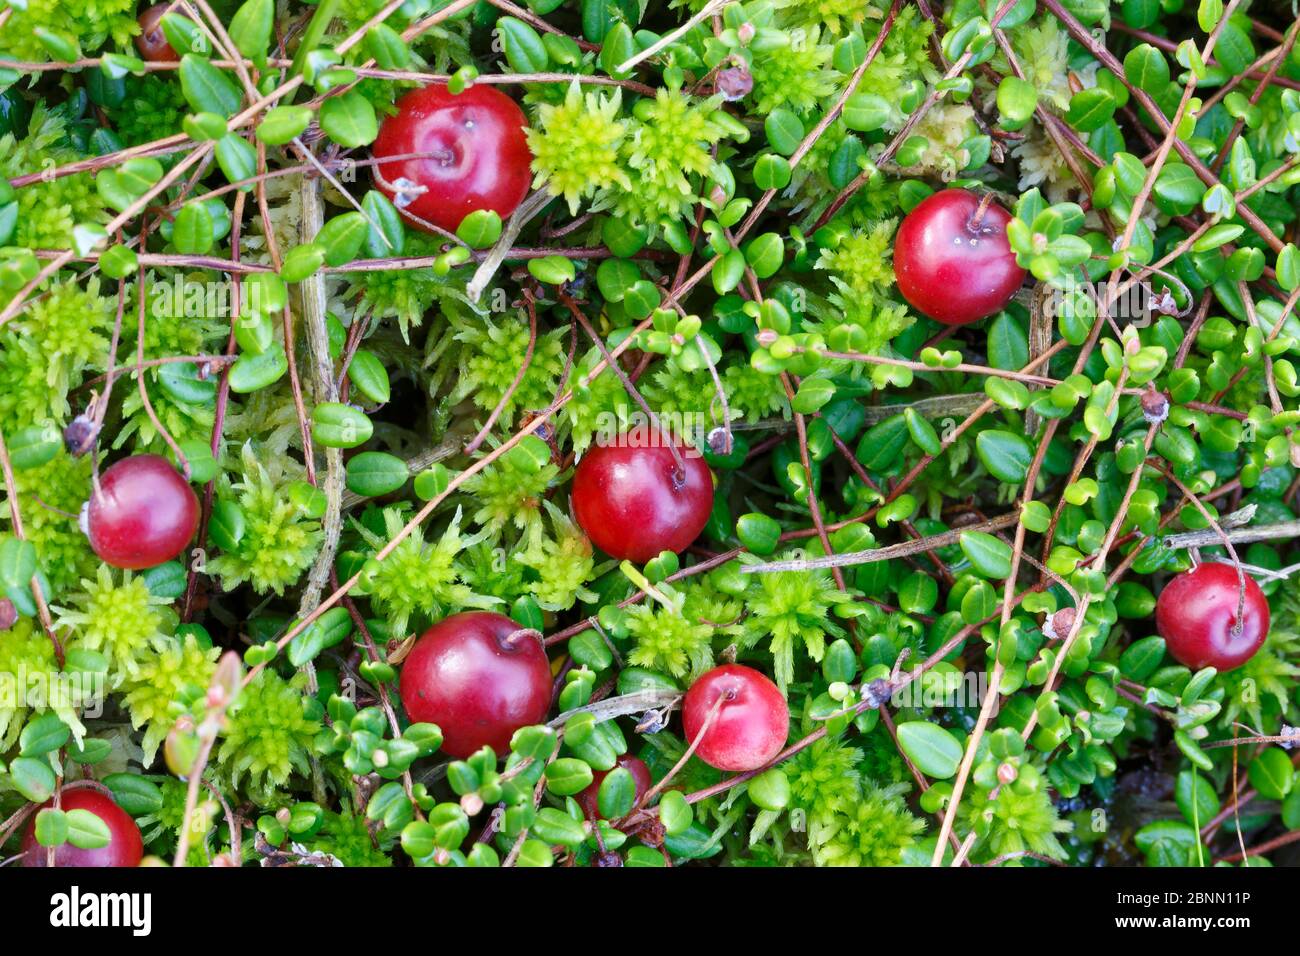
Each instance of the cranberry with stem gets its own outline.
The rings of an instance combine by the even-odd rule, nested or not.
[[[134,821],[111,797],[92,787],[70,787],[61,792],[61,811],[84,810],[99,818],[109,830],[110,840],[105,846],[93,849],[81,849],[67,842],[54,849],[54,865],[58,867],[134,867],[140,863],[143,853],[143,844],[140,830]],[[35,836],[36,816],[34,813],[22,844],[24,867],[43,867],[47,865],[48,848],[41,845]],[[52,807],[52,801],[43,805],[40,809]]]
[[[199,502],[193,490],[170,463],[160,456],[145,454],[122,459],[108,468],[99,479],[86,508],[86,530],[93,550],[105,562],[116,567],[135,570],[150,568],[175,558],[183,552],[195,534],[199,520]]]
[[[451,94],[445,84],[432,84],[404,95],[396,104],[397,113],[384,119],[372,149],[374,159],[395,158],[375,165],[376,184],[396,206],[444,230],[455,231],[466,215],[479,210],[493,210],[505,219],[520,205],[530,186],[532,157],[524,132],[527,121],[519,106],[503,92],[485,85],[474,85],[458,94]]]
[[[897,232],[894,247],[894,268],[900,292],[909,303],[926,315],[946,325],[965,325],[1002,310],[1022,284],[1027,273],[1017,263],[1006,236],[1006,227],[1012,216],[987,196],[982,200],[964,189],[948,189],[933,194],[916,206],[904,219]]]
[[[138,21],[141,31],[134,39],[135,45],[142,59],[148,62],[163,63],[179,62],[180,57],[167,40],[160,22],[163,15],[168,12],[172,5],[168,3],[161,3],[144,10],[139,16]]]
[[[1175,576],[1160,593],[1156,606],[1156,629],[1165,640],[1168,651],[1178,662],[1195,669],[1212,667],[1221,672],[1238,668],[1254,656],[1266,639],[1270,623],[1270,610],[1266,599],[1258,585],[1248,574],[1239,577],[1237,568],[1226,563],[1208,562]]]
[[[587,817],[591,819],[605,819],[599,812],[598,801],[599,789],[606,776],[615,769],[620,768],[626,769],[632,777],[634,784],[634,806],[650,788],[652,784],[651,772],[645,762],[634,756],[626,754],[617,757],[615,767],[608,771],[598,771],[594,773],[592,783],[577,795],[577,799]]]
[[[645,563],[664,551],[681,552],[695,540],[709,520],[713,505],[712,473],[696,450],[672,443],[672,439],[644,427],[619,435],[613,442],[596,444],[586,452],[576,468],[571,491],[575,519],[594,544],[611,557]]]
[[[695,681],[685,696],[683,704],[683,723],[687,744],[696,743],[695,755],[717,769],[729,771],[748,771],[760,768],[777,756],[787,741],[789,726],[788,706],[779,688],[761,672],[743,665],[727,664],[710,670]]]
[[[410,720],[436,724],[443,733],[442,750],[456,758],[464,759],[484,746],[491,746],[499,755],[505,752],[516,729],[544,721],[551,702],[551,669],[539,635],[500,613],[473,611],[451,615],[430,628],[417,640],[402,665],[399,694]]]

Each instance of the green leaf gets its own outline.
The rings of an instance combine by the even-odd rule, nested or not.
[[[6,589],[18,588],[26,585],[36,573],[38,565],[36,549],[30,541],[7,535],[0,542],[0,586]]]
[[[1292,292],[1300,283],[1300,252],[1294,244],[1288,242],[1277,256],[1276,272],[1278,284],[1285,292]]]
[[[224,551],[230,551],[237,548],[246,531],[246,516],[238,503],[229,499],[219,498],[214,502],[207,532],[211,541]]]
[[[856,457],[867,470],[879,472],[891,466],[905,448],[910,437],[910,433],[903,415],[899,414],[876,424],[863,435],[856,450]]]
[[[365,497],[377,497],[396,491],[404,485],[410,473],[404,460],[388,453],[376,451],[366,451],[353,456],[348,462],[346,468],[346,485],[349,490]]]
[[[320,108],[320,127],[335,143],[348,148],[356,148],[370,144],[378,134],[378,120],[373,106],[363,93],[354,89],[340,96],[327,98]]]
[[[88,810],[82,809],[73,809],[66,812],[67,832],[67,842],[80,849],[87,850],[99,849],[108,846],[111,841],[111,832],[108,826],[100,817]]]
[[[324,262],[331,267],[341,266],[357,258],[362,246],[366,241],[371,227],[361,212],[351,211],[332,217],[318,232],[314,241],[324,250]]]
[[[1011,432],[988,429],[977,435],[976,446],[978,457],[990,474],[1002,481],[1012,484],[1019,484],[1025,480],[1034,455],[1033,446],[1022,436]]]
[[[81,55],[80,47],[75,37],[62,32],[50,30],[44,27],[33,27],[32,33],[53,59],[67,63],[77,62]]]
[[[123,79],[128,73],[138,76],[146,74],[146,67],[144,61],[134,56],[115,53],[103,53],[101,57],[100,67],[105,76],[111,79]]]
[[[1134,85],[1155,96],[1163,93],[1169,82],[1170,75],[1169,66],[1163,54],[1150,44],[1143,43],[1134,47],[1125,57],[1123,63],[1126,78]]]
[[[1200,774],[1190,769],[1179,773],[1176,779],[1175,790],[1175,800],[1186,821],[1194,826],[1203,827],[1220,811],[1221,804],[1212,784]]]
[[[35,820],[34,833],[37,843],[42,847],[57,847],[66,843],[68,836],[68,822],[67,815],[63,811],[50,808],[45,808],[38,811]]]
[[[548,843],[538,839],[527,839],[523,844],[518,855],[516,865],[522,868],[535,868],[550,867],[554,865],[554,857]]]
[[[960,547],[976,571],[986,578],[995,579],[1005,579],[1011,572],[1011,564],[1012,550],[1011,546],[988,532],[963,532],[960,538]]]
[[[390,26],[381,23],[371,27],[364,40],[366,50],[380,68],[387,70],[403,70],[409,65],[411,57],[410,49],[399,33]]]
[[[1245,231],[1245,227],[1238,224],[1222,223],[1211,228],[1192,244],[1192,251],[1198,253],[1210,251],[1235,240]]]
[[[559,255],[552,255],[528,260],[527,266],[529,273],[540,282],[550,285],[559,286],[572,281],[576,276],[576,268],[572,260],[565,256]]]
[[[111,791],[115,802],[130,815],[138,817],[155,812],[163,806],[162,790],[154,783],[141,775],[123,772],[108,775],[101,780]]]
[[[205,60],[210,52],[207,36],[193,20],[173,10],[163,15],[159,22],[165,38],[174,51],[183,56],[187,54],[198,54]]]
[[[892,112],[891,104],[883,97],[875,94],[862,92],[849,97],[845,103],[842,115],[845,126],[852,130],[863,132],[871,132],[882,128],[889,119]]]
[[[834,383],[828,379],[820,377],[810,377],[803,380],[791,403],[792,409],[797,413],[806,415],[812,414],[827,404],[834,397],[836,389]]]
[[[999,111],[1005,120],[1014,125],[1022,125],[1032,117],[1037,104],[1037,89],[1032,83],[1014,76],[1007,76],[999,83],[996,99]]]
[[[20,752],[22,756],[37,757],[56,751],[67,743],[70,738],[70,730],[56,714],[46,713],[31,720],[24,728],[19,738]]]
[[[962,746],[947,730],[926,721],[912,721],[899,724],[896,729],[899,746],[916,767],[927,776],[934,779],[948,779],[956,773],[963,754]]]
[[[55,774],[46,760],[29,757],[18,757],[9,764],[9,772],[14,787],[24,798],[33,803],[43,803],[52,796],[56,783]]]
[[[405,825],[401,833],[400,840],[403,851],[414,860],[418,860],[431,856],[437,847],[435,841],[436,831],[434,827],[426,821],[413,821]]]
[[[181,60],[179,75],[183,95],[194,111],[214,113],[228,119],[237,112],[242,102],[242,96],[234,81],[205,58],[192,53],[186,53]]]
[[[676,790],[667,790],[660,799],[659,806],[660,819],[668,835],[675,836],[682,834],[690,827],[693,820],[693,808],[680,791]]]
[[[561,810],[546,807],[538,811],[536,819],[531,829],[534,836],[550,845],[560,845],[572,848],[579,846],[586,838],[586,831],[583,825]]]
[[[308,107],[293,105],[278,105],[267,111],[258,125],[255,134],[259,140],[269,145],[285,145],[301,134],[311,122],[313,113]]]
[[[994,368],[1011,371],[1022,369],[1029,362],[1028,337],[1027,330],[1022,322],[1007,312],[1002,312],[989,324],[987,336],[987,347],[989,363]]]
[[[482,209],[471,212],[463,218],[456,231],[457,236],[472,248],[483,249],[492,246],[502,234],[503,225],[501,217],[495,210]]]
[[[547,765],[545,771],[548,790],[556,795],[563,796],[577,795],[593,782],[593,774],[591,768],[585,761],[575,758],[560,758]]]
[[[1196,25],[1200,27],[1203,32],[1208,33],[1218,26],[1220,21],[1223,17],[1223,0],[1201,0],[1196,9]]]
[[[1119,661],[1121,673],[1132,681],[1141,682],[1154,673],[1164,658],[1166,646],[1164,639],[1158,636],[1151,636],[1134,642],[1121,654]]]
[[[73,745],[68,751],[68,758],[77,764],[93,765],[103,762],[113,752],[113,742],[102,738],[86,738],[80,747]]]
[[[519,73],[536,73],[545,72],[549,64],[549,58],[540,36],[532,26],[514,17],[506,16],[499,19],[496,25],[506,59],[513,71]]]
[[[1080,91],[1072,96],[1066,118],[1068,123],[1080,132],[1089,133],[1101,128],[1114,114],[1117,104],[1111,93],[1098,87]]]
[[[7,436],[7,444],[11,463],[16,470],[22,470],[40,467],[55,458],[62,448],[62,441],[57,429],[51,427],[33,426],[16,432],[11,436]]]
[[[1027,530],[1039,533],[1045,532],[1050,525],[1051,511],[1045,503],[1040,501],[1029,501],[1025,505],[1020,516],[1020,522]]]
[[[620,766],[607,773],[599,786],[597,796],[597,807],[602,817],[608,820],[621,818],[631,812],[636,796],[636,783],[629,770]]]
[[[785,157],[766,152],[759,156],[755,162],[753,173],[755,184],[758,188],[766,190],[775,190],[784,189],[790,182],[792,175],[792,169]]]
[[[366,252],[377,259],[386,256],[400,256],[406,247],[406,228],[402,221],[402,215],[383,193],[372,188],[361,201],[361,208],[365,211],[370,230],[366,235]]]
[[[751,553],[762,556],[770,555],[774,552],[779,542],[781,528],[776,520],[762,513],[754,512],[740,516],[736,523],[736,533],[741,542]]]
[[[204,204],[196,202],[189,202],[178,211],[173,224],[172,243],[178,252],[184,255],[206,255],[212,248],[215,241],[215,230],[211,215]]]
[[[285,254],[281,265],[280,276],[286,283],[295,283],[303,281],[318,271],[325,262],[325,249],[320,245],[313,242],[293,247]]]
[[[936,456],[942,452],[942,443],[934,428],[926,418],[911,407],[904,409],[903,416],[912,440],[926,455]]]
[[[313,439],[326,447],[351,448],[367,442],[373,433],[373,425],[365,413],[350,406],[334,402],[319,403],[311,412]]]
[[[751,780],[747,786],[747,792],[753,802],[763,810],[774,812],[784,810],[791,802],[791,788],[785,772],[780,767],[773,767]]]
[[[1294,785],[1295,769],[1286,751],[1275,745],[1265,750],[1250,763],[1248,770],[1250,784],[1266,799],[1280,800],[1286,797]]]
[[[1243,74],[1257,57],[1254,46],[1248,34],[1230,20],[1222,25],[1213,53],[1216,60],[1231,74]]]
[[[1192,211],[1202,200],[1206,191],[1206,187],[1190,167],[1182,163],[1170,162],[1162,169],[1155,182],[1154,193],[1157,203],[1163,211],[1175,215],[1184,215]]]
[[[631,28],[626,22],[619,22],[614,25],[605,36],[599,58],[600,66],[610,76],[625,76],[616,69],[637,53],[638,47]]]
[[[365,349],[358,349],[348,367],[348,377],[353,388],[370,402],[381,404],[388,402],[391,394],[390,378],[384,364],[375,353]]]
[[[759,235],[748,243],[744,251],[746,260],[759,279],[767,279],[776,273],[785,262],[785,246],[779,234],[772,232]]]
[[[798,147],[805,134],[804,126],[797,116],[786,108],[776,108],[768,115],[764,122],[765,133],[770,144],[776,152],[785,156],[792,155]]]
[[[187,571],[179,561],[173,560],[155,566],[139,573],[152,595],[173,600],[182,596],[185,592],[187,581]]]
[[[245,181],[253,178],[256,174],[257,160],[256,151],[252,145],[235,133],[229,133],[216,142],[215,155],[219,166],[229,183],[243,182],[239,190],[247,192],[253,188],[253,184]]]
[[[230,369],[229,381],[231,390],[237,394],[247,394],[272,385],[288,371],[288,360],[283,346],[277,343],[263,352],[255,354],[243,354]]]
[[[258,64],[264,64],[272,34],[275,10],[275,0],[245,0],[230,20],[228,31],[231,39],[241,54]]]

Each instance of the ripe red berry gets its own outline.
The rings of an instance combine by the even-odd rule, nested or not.
[[[401,667],[400,694],[406,712],[413,721],[436,723],[443,733],[443,751],[456,758],[464,758],[486,745],[503,755],[516,729],[544,721],[551,702],[551,673],[547,656],[538,637],[504,615],[483,611],[452,614],[425,632],[417,641]]]
[[[699,737],[716,702],[721,699],[712,722],[704,733],[694,754],[718,770],[745,771],[756,769],[770,762],[783,748],[788,737],[789,714],[787,704],[778,687],[762,673],[744,665],[730,664],[715,668],[701,676],[688,690],[683,703],[683,724],[688,744]]]
[[[65,789],[61,797],[61,809],[65,812],[73,810],[85,810],[97,817],[106,825],[110,833],[110,841],[106,846],[95,849],[80,849],[67,842],[56,848],[54,866],[59,867],[134,867],[140,863],[143,853],[143,845],[140,831],[133,819],[108,796],[98,790],[87,787]],[[35,834],[35,813],[22,843],[24,867],[45,867],[47,862],[47,848],[37,842]],[[52,801],[45,804],[41,809],[52,806]]]
[[[1221,672],[1240,667],[1257,652],[1266,639],[1270,624],[1270,611],[1266,598],[1250,575],[1245,575],[1244,620],[1238,621],[1240,583],[1235,566],[1210,561],[1173,577],[1160,594],[1156,606],[1157,630],[1164,639],[1171,655],[1182,664],[1195,669],[1213,667]]]
[[[160,24],[162,16],[168,11],[170,4],[161,3],[144,10],[139,16],[138,21],[141,31],[133,40],[142,59],[149,62],[178,62],[180,58],[168,42]]]
[[[639,799],[650,789],[652,782],[650,770],[643,760],[634,756],[623,754],[616,759],[616,768],[620,767],[628,770],[634,780],[634,802]],[[601,784],[610,771],[598,771],[593,774],[593,782],[577,795],[577,799],[587,817],[593,819],[604,819],[598,809],[598,795]]]
[[[197,497],[189,485],[166,459],[155,455],[137,455],[117,461],[100,476],[98,489],[91,494],[86,513],[86,529],[93,550],[102,560],[116,567],[136,570],[150,568],[177,557],[186,547],[194,535],[199,521],[199,505]]]
[[[963,325],[1001,310],[1021,285],[1027,273],[1017,264],[1006,237],[1006,226],[1012,217],[1006,210],[991,201],[981,210],[981,199],[962,189],[946,189],[927,197],[906,216],[899,228],[894,243],[894,268],[900,293],[919,311],[946,325]]]
[[[664,551],[680,552],[692,543],[708,522],[713,504],[713,474],[695,449],[677,446],[686,472],[682,474],[666,438],[660,438],[647,429],[637,428],[620,436],[611,444],[597,444],[586,451],[575,472],[572,490],[574,517],[593,543],[612,557],[644,563]]]
[[[454,96],[444,84],[433,84],[406,94],[396,104],[398,112],[384,120],[372,148],[374,158],[401,157],[375,166],[377,185],[397,206],[445,230],[455,231],[465,216],[477,210],[494,210],[504,219],[518,207],[529,189],[532,157],[523,131],[528,121],[517,104],[505,94],[489,86],[475,85]],[[414,158],[409,154],[430,154]]]

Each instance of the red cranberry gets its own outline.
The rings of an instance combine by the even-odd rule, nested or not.
[[[537,636],[504,615],[481,610],[451,615],[429,629],[417,641],[401,667],[400,694],[407,713],[413,721],[435,723],[445,738],[441,749],[455,758],[465,758],[486,745],[503,755],[515,730],[544,721],[551,701],[551,671],[545,651]]]
[[[1156,606],[1157,629],[1166,642],[1168,651],[1178,662],[1195,669],[1212,667],[1221,672],[1239,667],[1251,658],[1264,643],[1270,626],[1270,609],[1262,591],[1249,574],[1245,575],[1244,621],[1238,622],[1240,584],[1236,568],[1224,563],[1208,562],[1173,577],[1160,594]]]
[[[619,436],[613,444],[596,444],[585,453],[575,472],[572,489],[573,507],[577,521],[595,545],[612,557],[644,563],[664,551],[680,552],[692,543],[707,523],[713,506],[713,476],[696,449],[677,446],[685,471],[683,476],[666,438],[660,438],[647,429],[639,428]]]
[[[142,835],[133,819],[108,796],[97,790],[87,787],[65,789],[61,796],[61,809],[65,812],[72,810],[84,810],[90,812],[106,824],[110,833],[110,841],[106,846],[96,849],[80,849],[67,842],[55,849],[54,866],[59,867],[134,867],[140,863],[143,853]],[[35,815],[33,815],[22,844],[24,867],[45,867],[47,862],[47,848],[37,842],[35,834]],[[47,802],[41,809],[51,807],[53,802]]]
[[[92,548],[102,560],[116,567],[136,570],[150,568],[177,557],[186,547],[194,535],[199,521],[199,503],[195,493],[171,464],[164,458],[154,455],[137,455],[117,461],[101,475],[97,492],[92,492],[86,516],[86,528]]]
[[[489,86],[473,85],[460,94],[451,94],[445,84],[434,84],[405,94],[396,104],[398,112],[384,120],[372,150],[375,159],[421,153],[431,154],[420,158],[399,159],[376,165],[376,180],[382,191],[401,208],[443,229],[454,232],[467,214],[480,210],[494,210],[504,219],[522,202],[531,182],[531,154],[523,131],[528,122],[517,104],[502,92]]]
[[[618,757],[615,766],[627,769],[633,778],[635,791],[634,802],[639,799],[651,788],[652,780],[649,768],[640,758],[626,754]],[[577,795],[577,799],[587,817],[593,819],[604,819],[598,809],[598,793],[601,784],[610,771],[598,771],[593,774],[593,782]]]
[[[1026,271],[1017,264],[1006,237],[1006,226],[1012,217],[1006,210],[991,201],[981,210],[981,199],[963,189],[947,189],[927,197],[904,218],[894,241],[894,267],[900,292],[909,303],[931,318],[948,325],[968,324],[1002,309],[1024,281]]]
[[[149,62],[177,62],[180,58],[168,42],[162,29],[160,21],[171,5],[167,3],[161,3],[143,10],[138,19],[141,32],[133,39],[141,58]]]
[[[695,751],[696,756],[717,769],[732,771],[746,771],[756,769],[770,762],[783,748],[788,736],[789,714],[787,704],[778,687],[762,673],[744,665],[730,664],[715,668],[701,676],[688,690],[683,703],[683,724],[688,744],[698,737],[717,701],[721,699],[717,712]]]

